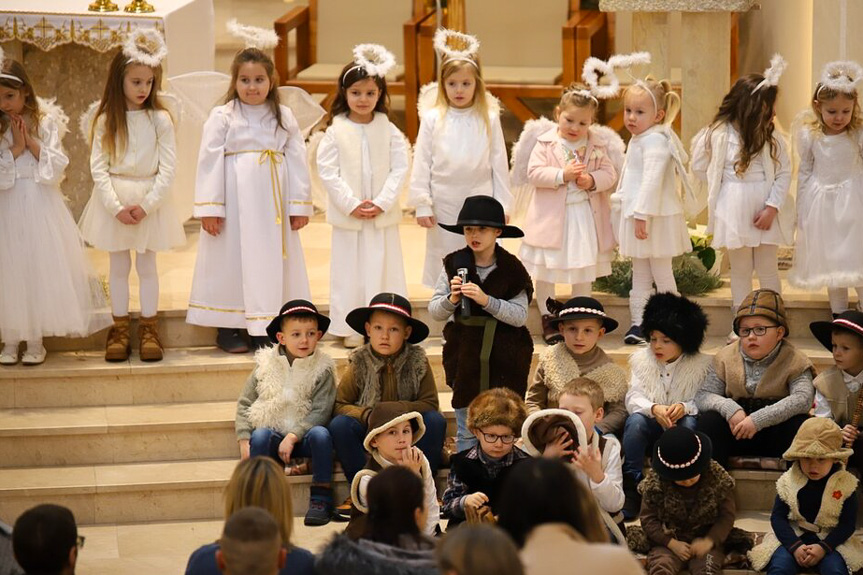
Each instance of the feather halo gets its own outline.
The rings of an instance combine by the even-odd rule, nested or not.
[[[853,92],[863,76],[863,68],[857,62],[851,61],[836,61],[826,64],[822,72],[820,80],[821,87],[824,87],[836,92],[848,94]]]
[[[395,56],[382,45],[370,43],[365,43],[354,46],[353,53],[354,62],[359,66],[362,67],[369,76],[375,76],[384,78],[396,64]]]
[[[167,55],[168,51],[164,37],[159,31],[153,28],[138,28],[129,32],[124,42],[122,51],[129,61],[147,66],[153,68],[158,67]]]
[[[279,42],[279,38],[274,30],[264,28],[241,24],[235,19],[231,19],[227,24],[227,29],[231,34],[239,39],[243,40],[246,48],[256,48],[260,50],[267,50],[275,48]]]
[[[441,56],[443,60],[465,60],[473,62],[479,50],[480,44],[479,40],[474,36],[443,28],[439,28],[435,34],[434,39],[434,48]]]
[[[628,68],[638,65],[645,65],[651,63],[651,55],[647,52],[637,52],[630,54],[619,54],[611,56],[607,62],[595,57],[588,58],[585,62],[582,74],[582,78],[589,88],[592,96],[599,98],[608,99],[616,97],[620,89],[620,81],[615,72],[616,69]],[[600,82],[600,74],[608,80],[608,84],[603,86]]]
[[[781,77],[787,66],[787,61],[779,54],[777,53],[773,55],[770,61],[770,65],[763,73],[764,79],[753,89],[752,94],[753,94],[765,86],[777,86]]]

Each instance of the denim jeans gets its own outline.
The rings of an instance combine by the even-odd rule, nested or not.
[[[457,426],[456,448],[459,453],[475,446],[478,442],[477,438],[470,432],[467,426],[467,420],[468,408],[456,408],[455,411]]]
[[[768,575],[795,575],[805,569],[800,567],[792,554],[784,547],[780,546],[774,553],[765,570]],[[826,554],[820,562],[812,568],[806,568],[805,571],[814,571],[824,575],[848,575],[848,569],[843,557],[838,552],[834,551]]]
[[[653,418],[640,413],[628,415],[624,428],[622,445],[625,456],[622,467],[624,475],[629,475],[635,478],[637,484],[643,477],[644,456],[648,449],[652,449],[653,445],[657,441],[664,431],[661,425]],[[678,420],[677,424],[695,431],[696,421],[695,416],[687,415]]]
[[[329,430],[322,426],[313,426],[293,448],[292,457],[310,457],[314,483],[331,483],[333,474],[333,442]],[[250,439],[250,456],[268,456],[283,464],[278,452],[279,445],[285,437],[272,429],[260,428],[254,430]]]

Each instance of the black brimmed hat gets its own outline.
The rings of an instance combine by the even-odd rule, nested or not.
[[[365,325],[374,311],[386,311],[404,317],[411,328],[411,333],[407,340],[410,344],[416,344],[421,342],[429,336],[429,327],[421,321],[412,317],[412,308],[410,302],[403,296],[393,293],[386,292],[378,294],[372,298],[369,306],[355,309],[347,314],[346,323],[357,332],[364,336],[366,335]]]
[[[274,343],[279,343],[276,334],[281,331],[282,320],[287,316],[296,315],[307,316],[311,315],[316,317],[318,324],[318,329],[322,332],[326,332],[330,323],[330,319],[326,316],[319,313],[315,305],[309,301],[301,299],[296,299],[288,302],[283,305],[278,316],[273,319],[267,327],[266,331],[270,339]]]
[[[828,350],[832,350],[832,334],[834,330],[844,330],[863,338],[863,312],[855,310],[848,310],[838,315],[832,322],[822,321],[814,322],[810,323],[810,330],[817,340]]]
[[[649,340],[652,331],[659,331],[675,342],[685,354],[691,355],[698,353],[703,342],[708,324],[708,319],[701,306],[685,297],[666,292],[656,294],[650,297],[644,309],[643,318],[641,325],[643,336]]]
[[[455,224],[437,224],[442,228],[453,233],[462,234],[464,226],[480,226],[502,229],[501,238],[522,238],[524,234],[520,228],[506,224],[504,209],[500,202],[489,196],[472,196],[465,199]]]
[[[712,443],[706,434],[688,429],[679,424],[666,430],[655,443],[651,465],[655,472],[663,479],[671,481],[683,481],[694,477],[704,472],[710,463],[712,452]]]
[[[606,314],[602,305],[599,301],[591,297],[581,296],[573,298],[562,304],[558,301],[552,298],[548,298],[547,303],[549,311],[553,312],[554,317],[550,319],[550,324],[555,326],[562,322],[569,320],[584,319],[600,319],[607,334],[618,327],[618,322]]]

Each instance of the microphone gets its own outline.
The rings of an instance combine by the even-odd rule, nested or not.
[[[453,262],[457,267],[456,273],[461,280],[463,285],[468,282],[468,267],[471,262],[471,255],[463,252],[457,252],[454,258]],[[470,317],[471,313],[470,304],[470,300],[462,294],[459,304],[460,313],[461,317]]]

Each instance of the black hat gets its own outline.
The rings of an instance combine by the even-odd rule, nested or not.
[[[810,323],[810,330],[815,337],[825,348],[832,351],[832,332],[837,329],[844,330],[863,338],[863,312],[855,310],[848,310],[838,315],[832,322],[820,321]]]
[[[457,224],[437,224],[442,228],[453,233],[463,234],[463,226],[481,226],[502,229],[501,238],[521,238],[525,234],[518,227],[507,225],[503,207],[494,197],[481,195],[466,198],[458,216]]]
[[[649,339],[651,332],[660,331],[681,347],[683,353],[691,355],[697,353],[704,341],[708,323],[708,319],[701,306],[685,297],[666,292],[654,294],[649,299],[644,309],[643,318],[641,326],[644,337]]]
[[[407,341],[413,344],[419,343],[429,336],[429,327],[421,321],[412,317],[412,310],[410,302],[403,296],[394,293],[384,292],[373,297],[368,307],[357,308],[348,313],[346,321],[350,327],[362,335],[366,336],[365,325],[374,311],[386,311],[404,317],[411,328],[411,334]]]
[[[680,425],[676,425],[665,431],[655,443],[651,463],[654,470],[662,479],[673,481],[683,481],[694,477],[702,473],[710,463],[712,452],[712,444],[710,439],[706,434],[689,429]]]
[[[330,319],[326,316],[319,313],[315,305],[309,301],[302,299],[296,299],[287,302],[282,307],[278,316],[274,318],[267,327],[266,331],[270,339],[274,343],[279,343],[276,334],[281,331],[281,323],[285,316],[296,315],[312,315],[316,317],[318,324],[318,329],[322,332],[326,332],[330,323]]]
[[[606,314],[602,305],[599,301],[591,297],[580,296],[573,298],[562,304],[557,300],[550,298],[547,299],[546,304],[549,310],[556,316],[550,319],[550,325],[556,325],[567,320],[584,319],[600,319],[607,334],[618,327],[618,322]]]

